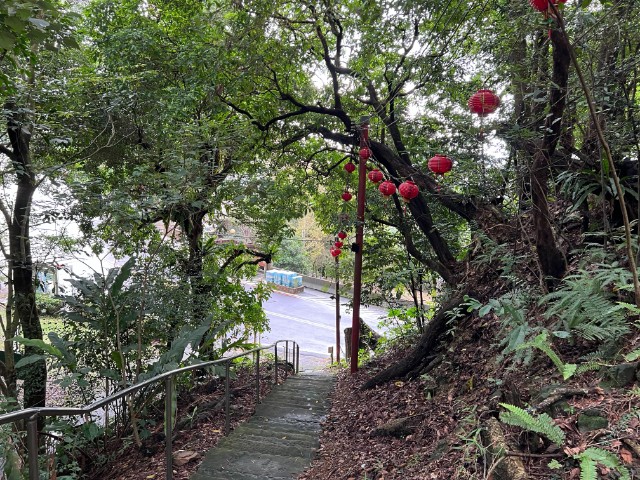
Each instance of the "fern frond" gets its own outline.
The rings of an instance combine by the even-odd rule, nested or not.
[[[563,431],[556,425],[551,417],[545,413],[534,416],[530,414],[526,411],[514,405],[501,403],[500,405],[508,411],[500,413],[500,420],[504,423],[538,433],[544,436],[557,445],[564,443],[565,435]]]
[[[630,422],[633,421],[640,420],[640,409],[634,409],[622,415],[618,421],[617,428],[619,430],[626,430],[629,426]]]
[[[633,290],[633,278],[631,272],[626,268],[620,267],[618,262],[614,262],[610,264],[602,263],[596,264],[597,268],[593,276],[594,280],[600,282],[603,287],[610,285],[618,289],[627,290],[629,289]]]
[[[626,314],[629,309],[623,302],[618,302],[609,290],[624,288],[628,282],[628,276],[621,272],[620,268],[608,268],[604,266],[595,273],[590,270],[581,270],[576,273],[565,278],[561,288],[542,297],[538,303],[547,305],[546,318],[557,317],[564,330],[577,335],[587,340],[606,341],[617,338],[629,331]]]
[[[601,366],[600,362],[594,361],[588,361],[588,362],[578,365],[576,369],[575,374],[579,375],[586,372],[600,370]]]
[[[591,341],[597,340],[598,341],[603,342],[612,338],[618,338],[625,335],[629,330],[628,325],[612,322],[604,326],[602,326],[595,323],[583,323],[575,326],[574,329],[580,336],[586,340]]]
[[[568,363],[563,365],[563,369],[562,367],[561,373],[565,381],[575,374],[577,369],[577,364]]]
[[[640,349],[633,350],[635,351],[630,352],[624,356],[626,362],[632,362],[640,358]]]
[[[583,452],[574,457],[580,461],[581,474],[580,478],[583,479],[583,474],[585,479],[598,478],[595,476],[589,476],[596,473],[596,465],[600,464],[610,469],[614,470],[620,474],[620,480],[627,480],[630,478],[628,469],[623,466],[616,455],[606,450],[594,447],[590,447]]]
[[[598,480],[597,475],[596,467],[596,463],[592,458],[588,457],[579,456],[580,468],[580,480]]]
[[[562,375],[564,380],[566,380],[572,376],[576,372],[577,366],[576,364],[565,364],[551,347],[548,341],[548,331],[543,331],[532,340],[519,346],[518,349],[521,349],[534,347],[544,352],[552,361]]]

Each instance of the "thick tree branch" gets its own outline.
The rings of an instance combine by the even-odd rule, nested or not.
[[[3,145],[0,145],[0,153],[6,155],[9,159],[13,161],[14,159],[14,152],[8,148]]]
[[[244,254],[248,254],[252,255],[256,257],[254,260],[244,261],[233,269],[236,271],[246,265],[254,265],[259,263],[264,260],[266,263],[270,263],[272,258],[272,253],[266,252],[261,252],[244,247],[241,248],[236,248],[232,253],[225,261],[218,270],[218,275],[223,274],[226,269],[231,265],[233,261]]]
[[[439,186],[432,176],[417,169],[410,164],[405,164],[391,148],[384,144],[370,140],[370,147],[376,160],[388,170],[399,178],[412,178],[421,189],[435,196],[442,205],[468,221],[475,220],[478,208],[472,199],[448,190],[445,186]],[[320,134],[324,139],[332,140],[350,146],[355,140],[354,136],[336,132],[322,126],[308,126],[307,128],[310,132]]]
[[[341,96],[339,90],[338,74],[335,67],[340,65],[340,53],[341,37],[336,38],[337,44],[334,63],[331,60],[330,52],[327,40],[319,24],[316,28],[316,34],[320,41],[323,49],[323,57],[328,70],[329,70],[331,76],[334,101],[334,108],[342,110]]]
[[[400,226],[394,223],[378,217],[371,217],[371,220],[380,224],[390,226],[395,228],[403,235],[408,253],[419,262],[437,273],[449,284],[455,284],[455,278],[450,270],[445,267],[439,262],[425,257],[419,249],[415,245],[411,234],[408,228]]]

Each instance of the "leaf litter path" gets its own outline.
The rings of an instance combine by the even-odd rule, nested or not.
[[[205,454],[205,458],[195,475],[191,476],[190,480],[282,480],[294,478],[309,466],[319,445],[319,438],[321,426],[329,407],[329,395],[334,387],[335,380],[332,375],[319,371],[289,377],[285,383],[274,388],[271,393],[256,409],[255,415],[248,421],[237,428],[227,437],[221,439],[215,447]]]

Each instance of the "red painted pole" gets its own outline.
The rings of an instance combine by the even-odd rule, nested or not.
[[[340,279],[339,262],[339,258],[337,255],[335,258],[336,278],[335,289],[336,311],[336,363],[340,364],[340,336],[341,338],[340,323],[341,318],[340,309]]]
[[[356,239],[355,238],[356,247],[354,267],[353,306],[353,311],[351,341],[351,349],[350,370],[352,374],[358,371],[358,357],[360,329],[360,312],[362,277],[363,245],[364,220],[366,193],[366,159],[359,157],[359,170],[357,198]],[[360,148],[368,147],[369,121],[369,117],[361,117],[360,132]]]

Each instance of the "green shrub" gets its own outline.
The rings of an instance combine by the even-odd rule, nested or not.
[[[36,304],[38,309],[40,313],[48,315],[54,315],[58,314],[63,304],[62,300],[48,294],[42,293],[36,293]]]

